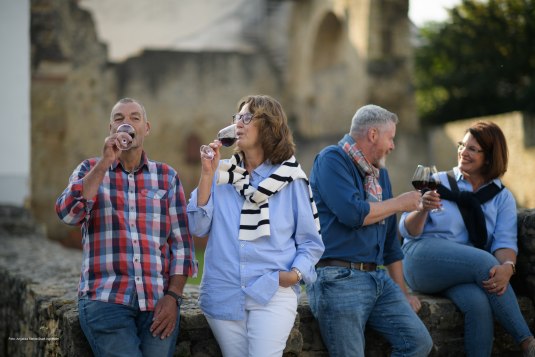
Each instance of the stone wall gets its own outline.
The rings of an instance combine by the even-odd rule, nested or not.
[[[75,298],[81,260],[81,251],[66,248],[45,238],[43,231],[25,209],[5,206],[0,209],[0,356],[69,356],[84,357],[92,354],[79,325]],[[430,331],[435,345],[430,356],[463,356],[463,317],[449,300],[432,296],[420,295],[422,306],[419,315]],[[519,296],[519,303],[530,328],[535,331],[535,309],[532,301],[535,296],[535,271],[532,267],[535,260],[535,210],[521,210],[518,217],[519,225],[519,243],[518,274],[512,282]],[[197,287],[188,285],[185,294],[186,298],[181,312],[180,335],[175,356],[213,357],[221,354],[207,323],[196,303]],[[317,325],[304,298],[299,305],[297,319],[288,341],[284,356],[321,357],[328,355],[322,343]],[[520,355],[518,348],[500,326],[496,326],[493,356],[509,356]],[[388,356],[389,347],[384,339],[371,330],[366,333],[367,340],[366,356]]]
[[[248,51],[211,51],[191,52],[161,49],[146,50],[119,63],[109,62],[107,47],[97,36],[93,15],[78,6],[79,1],[31,0],[31,178],[30,207],[38,222],[46,224],[48,238],[79,245],[78,230],[61,224],[55,217],[54,202],[64,188],[73,169],[85,158],[100,155],[103,141],[108,131],[109,112],[117,99],[127,96],[136,98],[145,104],[153,129],[144,144],[151,159],[167,162],[178,170],[187,197],[197,184],[200,170],[198,149],[201,144],[213,139],[219,128],[229,123],[237,102],[244,94],[267,93],[281,101],[288,115],[296,138],[298,158],[306,172],[310,170],[313,158],[325,145],[336,143],[349,128],[351,118],[358,106],[372,101],[398,113],[401,119],[399,136],[401,142],[418,143],[412,136],[407,138],[400,132],[414,130],[416,123],[413,94],[410,84],[410,58],[408,0],[361,0],[257,1],[258,9],[253,18],[240,19],[250,24],[244,31],[249,38]],[[406,147],[395,152],[390,160],[395,191],[408,180],[422,150]],[[155,11],[163,8],[138,0],[132,0]],[[228,18],[211,25],[218,26],[234,19]],[[195,17],[195,10],[180,8]],[[195,6],[210,6],[196,1]],[[202,15],[215,9],[205,8]]]

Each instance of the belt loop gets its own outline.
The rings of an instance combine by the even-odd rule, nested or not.
[[[360,269],[358,270],[364,271],[364,263],[361,262],[360,265]]]

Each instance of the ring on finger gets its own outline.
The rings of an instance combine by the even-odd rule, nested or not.
[[[493,288],[496,288],[497,286],[497,284],[495,283],[493,283]]]

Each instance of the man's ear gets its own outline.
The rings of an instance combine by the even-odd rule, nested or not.
[[[147,121],[146,124],[146,134],[144,135],[149,135],[150,131],[150,122]]]
[[[379,135],[377,128],[370,128],[368,131],[367,135],[370,142],[375,143]]]

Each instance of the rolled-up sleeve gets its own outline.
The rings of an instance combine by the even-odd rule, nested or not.
[[[411,235],[408,231],[405,226],[405,220],[408,214],[412,212],[404,212],[401,216],[398,227],[400,234],[403,238],[406,238],[415,239],[420,237],[420,235],[414,236]]]
[[[389,265],[397,261],[402,260],[404,256],[401,247],[400,241],[396,227],[396,214],[394,214],[385,219],[386,229],[386,233],[383,256],[385,265]],[[388,173],[386,170],[381,170],[381,184],[383,187],[385,192],[389,193],[388,197],[384,197],[388,199],[392,197],[392,189]]]
[[[499,249],[508,248],[513,250],[518,254],[517,237],[517,214],[516,203],[512,194],[509,190],[505,189],[496,197],[496,213],[495,220],[496,218],[494,229],[491,234],[492,243],[491,248],[492,253]]]
[[[82,196],[83,188],[83,179],[90,169],[90,164],[88,160],[86,160],[77,167],[70,176],[68,185],[56,201],[55,208],[58,217],[65,223],[71,225],[78,225],[82,223],[90,212],[94,202],[94,198],[88,199]]]
[[[197,262],[195,258],[194,244],[193,239],[189,231],[188,218],[186,211],[186,202],[182,186],[177,175],[175,175],[174,183],[171,186],[171,190],[170,195],[171,199],[169,204],[170,208],[171,229],[171,233],[168,239],[170,243],[172,252],[170,269],[171,275],[179,274],[194,277],[197,275]]]
[[[304,180],[298,180],[295,184],[295,188],[296,202],[294,214],[296,218],[296,222],[295,239],[297,247],[296,257],[293,262],[292,266],[297,268],[302,274],[304,283],[312,283],[316,280],[316,276],[315,266],[321,257],[325,248],[317,226],[314,219],[309,193],[309,189]]]
[[[189,223],[189,228],[192,234],[199,237],[204,237],[210,232],[211,228],[213,213],[213,190],[207,203],[203,206],[199,207],[197,204],[197,188],[192,192],[187,208],[187,212]]]

